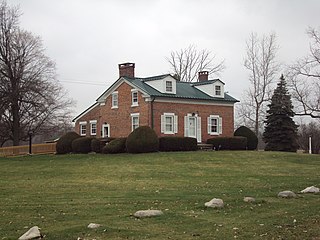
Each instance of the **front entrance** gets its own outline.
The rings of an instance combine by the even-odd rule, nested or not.
[[[188,137],[198,138],[197,137],[196,120],[196,117],[189,117],[188,122],[189,122],[188,126],[189,124],[189,135]]]
[[[200,117],[196,114],[187,114],[189,115],[185,116],[185,136],[188,137],[196,138],[198,142],[200,142],[202,141],[201,136],[201,117]]]
[[[102,135],[103,139],[105,137],[110,137],[110,125],[108,124],[103,124],[102,127]]]

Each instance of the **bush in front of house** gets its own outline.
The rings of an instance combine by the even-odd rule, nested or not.
[[[113,154],[122,153],[126,152],[126,139],[128,138],[118,138],[111,141],[106,145],[103,148],[102,153],[109,154]]]
[[[94,138],[93,138],[91,142],[91,150],[92,152],[101,153],[104,146],[106,145],[105,142],[98,140],[100,139]]]
[[[197,149],[197,140],[196,138],[186,137],[160,137],[159,140],[159,150],[164,152],[171,151],[196,151]]]
[[[238,136],[234,137],[219,137],[208,139],[207,142],[209,144],[213,144],[213,149],[218,150],[246,150],[247,144],[247,138],[245,137]]]
[[[74,153],[88,153],[92,151],[91,148],[91,141],[94,139],[91,137],[81,137],[74,140],[73,139],[72,145],[72,149]]]
[[[129,135],[126,142],[126,148],[129,153],[140,153],[155,152],[159,151],[159,140],[157,135],[154,130],[147,126],[143,126],[139,127],[129,134]]]
[[[254,132],[248,128],[244,126],[240,126],[234,133],[234,136],[239,136],[246,137],[247,139],[247,149],[250,150],[255,150],[257,148],[258,142],[258,138]]]
[[[62,154],[71,153],[72,151],[72,143],[74,139],[80,138],[80,135],[75,132],[67,132],[67,133],[60,137],[58,141],[57,140],[56,149],[56,153],[58,154]]]

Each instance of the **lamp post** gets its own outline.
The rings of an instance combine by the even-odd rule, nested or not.
[[[309,136],[309,154],[312,154],[312,138],[313,137]]]
[[[32,130],[30,130],[28,131],[29,141],[29,153],[31,156],[32,152],[32,134],[33,134]]]

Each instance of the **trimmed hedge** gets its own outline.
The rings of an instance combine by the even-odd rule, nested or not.
[[[118,138],[109,142],[107,145],[103,147],[102,152],[103,153],[111,154],[122,153],[126,152],[126,142],[127,138]]]
[[[62,154],[71,153],[72,151],[72,143],[74,139],[80,138],[80,135],[75,132],[67,132],[65,135],[61,136],[57,142],[56,147],[56,153],[58,154]]]
[[[138,153],[157,152],[159,149],[159,140],[157,135],[154,130],[147,126],[143,126],[139,127],[129,134],[129,135],[126,142],[126,148],[129,153]]]
[[[209,144],[213,144],[213,149],[218,150],[246,150],[247,144],[247,138],[245,137],[238,136],[234,137],[219,137],[208,139],[207,142]]]
[[[91,151],[98,153],[102,153],[101,152],[103,148],[106,144],[105,142],[98,140],[100,139],[93,138],[91,142]]]
[[[196,151],[197,149],[197,139],[189,137],[160,137],[159,140],[159,150],[164,152],[171,151]]]
[[[240,126],[234,133],[234,136],[242,136],[247,138],[247,149],[250,150],[255,150],[257,147],[258,143],[258,139],[256,135],[253,131],[248,128],[244,126]]]
[[[78,153],[88,153],[92,151],[91,148],[91,141],[94,139],[91,137],[82,137],[75,139],[72,143],[72,148],[73,152]]]

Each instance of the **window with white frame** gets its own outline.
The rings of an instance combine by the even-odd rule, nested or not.
[[[134,113],[132,114],[131,115],[132,131],[133,131],[137,128],[139,127],[139,113]]]
[[[173,113],[163,113],[165,114],[161,115],[161,132],[165,134],[174,134],[178,132],[178,116]]]
[[[172,81],[167,81],[166,80],[165,85],[166,92],[173,92],[173,85]]]
[[[90,123],[90,134],[92,135],[96,135],[97,133],[97,121],[95,120],[91,120]]]
[[[216,86],[215,87],[215,95],[217,96],[221,96],[221,87],[222,86],[218,85]]]
[[[208,134],[213,135],[218,135],[222,134],[222,118],[220,116],[216,115],[210,115],[208,118]]]
[[[117,92],[113,92],[112,95],[112,108],[118,108],[118,92],[116,91]]]
[[[81,136],[85,136],[86,134],[86,126],[87,122],[85,120],[84,122],[80,122],[79,125],[79,129],[80,127],[79,131]]]
[[[135,90],[131,90],[132,92],[131,91],[132,99],[132,106],[138,106],[138,91],[134,89]]]

